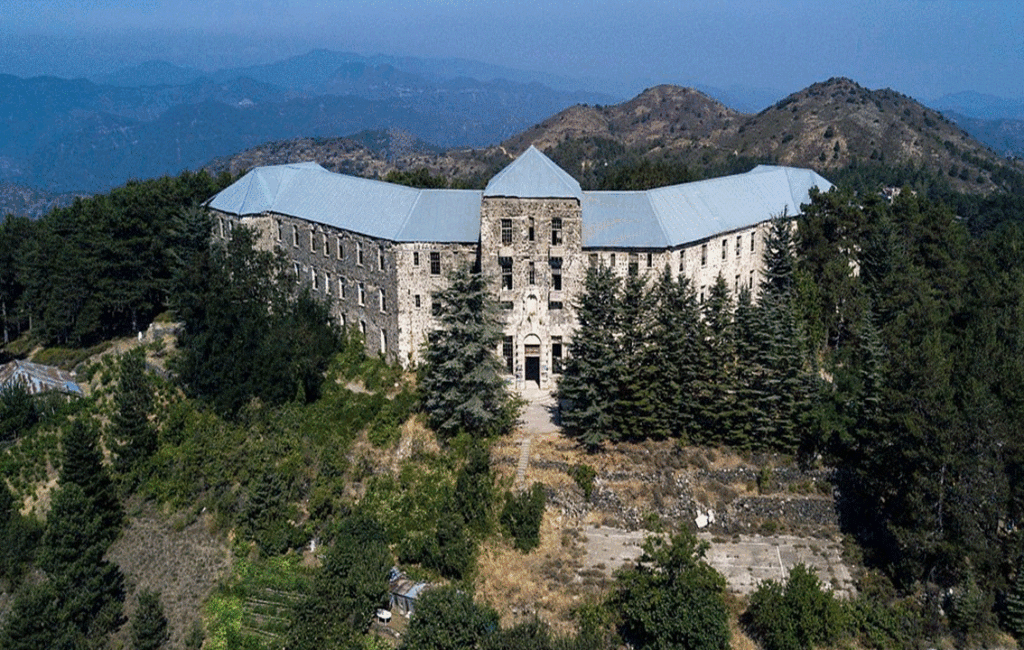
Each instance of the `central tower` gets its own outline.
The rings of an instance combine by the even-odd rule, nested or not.
[[[527,151],[492,179],[483,192],[480,235],[481,269],[490,284],[505,317],[505,338],[501,350],[507,372],[518,389],[534,386],[544,389],[553,388],[555,376],[559,374],[566,345],[576,323],[571,297],[576,296],[583,279],[581,205],[584,196],[579,183],[532,145]]]

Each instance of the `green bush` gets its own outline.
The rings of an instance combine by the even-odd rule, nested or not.
[[[791,569],[785,585],[775,581],[762,582],[751,596],[746,616],[748,625],[753,635],[766,650],[810,650],[814,647],[834,643],[847,629],[846,615],[841,605],[830,592],[823,588],[816,574],[804,565],[797,565]]]
[[[596,470],[592,467],[586,464],[575,464],[569,469],[569,474],[584,493],[585,499],[589,501],[592,495],[594,486],[594,480],[596,477]]]
[[[540,483],[534,483],[531,489],[517,495],[509,493],[506,498],[506,502],[500,517],[502,528],[513,540],[513,545],[521,551],[528,552],[538,546],[540,542],[540,527],[546,502],[546,496],[543,487]]]

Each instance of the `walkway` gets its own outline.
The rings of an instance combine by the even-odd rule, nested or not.
[[[525,478],[529,463],[531,444],[534,436],[543,434],[556,433],[561,430],[556,423],[557,417],[557,402],[550,392],[540,389],[532,382],[521,391],[520,395],[527,403],[519,419],[519,430],[523,436],[520,442],[520,457],[516,473],[515,486],[520,489],[526,487]]]

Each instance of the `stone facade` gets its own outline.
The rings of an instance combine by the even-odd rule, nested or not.
[[[345,177],[343,190],[327,188],[316,204],[344,207],[351,198],[353,216],[337,216],[330,210],[294,217],[305,197],[276,196],[249,206],[253,189],[244,185],[248,175],[207,203],[214,216],[214,238],[226,239],[237,224],[256,229],[260,248],[281,250],[292,264],[297,279],[330,302],[333,315],[345,326],[356,328],[364,335],[367,351],[411,367],[420,362],[428,333],[436,328],[433,294],[445,287],[450,270],[465,264],[484,272],[505,315],[505,338],[499,350],[512,384],[519,389],[529,383],[552,389],[576,325],[574,305],[581,292],[588,265],[610,265],[619,276],[639,275],[654,280],[664,268],[689,278],[701,302],[721,274],[732,293],[746,287],[757,293],[769,220],[788,209],[795,214],[811,186],[828,189],[829,183],[812,172],[782,168],[728,178],[717,184],[691,184],[642,193],[584,193],[575,181],[533,148],[494,178],[483,193],[466,195],[444,190],[416,190]],[[751,202],[762,201],[737,219],[723,219],[716,210],[715,200],[730,208],[750,184]],[[287,169],[265,168],[267,174],[304,173],[327,185],[337,176],[305,165]],[[802,195],[788,197],[777,207],[762,198],[768,189],[790,193],[802,181]],[[366,204],[380,213],[380,221],[365,214]],[[621,213],[606,207],[623,205]],[[789,175],[775,180],[780,169]]]

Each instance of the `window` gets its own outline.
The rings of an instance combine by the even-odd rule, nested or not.
[[[647,254],[647,267],[652,269],[653,265],[653,255],[650,251]]]
[[[365,338],[366,330],[366,325],[365,321],[361,320],[360,321],[359,327],[360,333],[360,334],[364,336]]]
[[[685,253],[682,249],[679,252],[679,257],[678,270],[680,274],[684,273],[685,269]]]
[[[338,259],[344,259],[344,252],[343,241],[340,235],[336,239],[336,251]]]
[[[533,217],[529,217],[528,222],[528,241],[532,242],[535,241],[535,225]]]
[[[310,243],[309,246],[311,252],[316,252],[317,248],[317,239],[316,234],[311,228],[309,235],[309,239]]]
[[[316,269],[311,269],[311,282],[313,290],[318,290],[319,288],[318,273]]]
[[[630,253],[628,259],[628,275],[635,278],[638,274],[639,263],[638,262],[638,255],[635,253]]]
[[[506,372],[510,374],[513,373],[514,367],[513,368],[514,358],[513,354],[514,352],[514,344],[512,336],[505,336],[502,346],[502,352],[505,362]]]
[[[751,290],[753,286],[754,272],[752,269],[749,273],[748,281],[748,285],[747,288]]]
[[[611,252],[610,257],[610,265],[613,271],[616,265],[616,254]]]
[[[383,357],[387,352],[387,336],[385,330],[381,329],[380,334],[380,353]]]
[[[528,265],[528,281],[529,285],[536,285],[536,268],[535,264],[532,260]]]
[[[347,326],[347,318],[345,314],[341,314],[341,323],[343,329]]]
[[[699,303],[703,304],[704,300],[704,297],[705,293],[706,285],[702,285],[700,289],[699,296]]]
[[[722,243],[722,251],[721,255],[723,260],[726,259],[726,255],[728,247],[728,240],[723,238]]]
[[[430,253],[430,271],[431,275],[440,275],[441,271],[440,253],[435,251]]]
[[[413,255],[413,266],[419,266],[420,262],[419,256],[419,252],[414,250]]]
[[[358,285],[358,294],[357,292],[358,303],[361,307],[365,305],[365,284],[361,282]]]
[[[362,243],[357,241],[355,245],[356,247],[356,261],[357,265],[362,266],[364,262]]]
[[[378,267],[380,271],[384,271],[385,267],[385,255],[383,249],[378,249]]]
[[[326,294],[330,295],[332,290],[332,277],[330,273],[325,273],[325,277],[324,288]]]
[[[551,257],[549,260],[551,270],[552,290],[557,291],[562,291],[562,257]]]
[[[598,266],[599,258],[598,254],[592,252],[589,256],[589,262],[590,266],[595,268]]]
[[[551,221],[551,244],[554,246],[559,246],[563,244],[562,227],[562,219],[558,217],[554,217]]]
[[[500,223],[501,233],[501,241],[502,245],[510,245],[512,242],[512,219],[501,219]]]
[[[753,232],[750,237],[750,250],[752,253],[755,249],[755,238]]]
[[[552,311],[563,310],[563,301],[549,301],[548,305],[548,309]]]
[[[741,254],[742,242],[742,235],[738,235],[736,238],[735,254],[738,258]]]
[[[735,278],[734,287],[734,291],[737,295],[738,294],[740,290],[740,275],[736,273]]]
[[[706,266],[707,262],[707,244],[701,244],[701,266]]]
[[[322,235],[322,243],[323,253],[325,257],[330,255],[329,246],[329,240],[328,235],[325,231]]]
[[[301,276],[302,272],[301,269],[301,265],[296,261],[293,265],[293,272],[297,282],[301,282]]]
[[[441,316],[441,306],[440,302],[435,300],[431,304],[431,313],[434,318]]]
[[[501,267],[501,289],[505,290],[509,290],[513,289],[512,263],[513,264],[512,258],[508,257],[499,257],[499,264]]]
[[[346,281],[344,277],[339,277],[338,282],[338,289],[339,297],[342,301],[346,299]]]
[[[298,247],[298,232],[299,230],[297,225],[292,225],[292,244],[294,247]]]
[[[417,309],[421,307],[421,296],[417,293],[414,297],[414,305]]]
[[[283,237],[283,223],[281,220],[277,220],[277,241],[282,241]]]
[[[384,289],[379,289],[379,307],[381,312],[387,312],[387,306],[386,293]]]
[[[562,374],[562,336],[553,336],[551,341],[552,371],[555,374]]]

